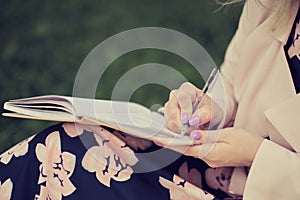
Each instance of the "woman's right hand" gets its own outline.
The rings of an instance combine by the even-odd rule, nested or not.
[[[202,93],[202,91],[189,82],[184,82],[177,90],[173,90],[170,92],[169,99],[164,106],[165,110],[164,113],[167,125],[168,128],[173,131],[179,133],[183,125],[188,122],[193,129],[204,129],[209,125],[214,125],[220,122],[222,118],[222,111],[218,105],[212,101],[208,95],[205,95],[204,99],[201,102],[198,109],[193,113],[193,104]]]

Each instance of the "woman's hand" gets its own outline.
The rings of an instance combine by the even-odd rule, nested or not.
[[[202,159],[204,161],[211,167],[234,166],[250,166],[252,163],[257,151],[263,140],[262,137],[249,132],[244,129],[238,128],[227,128],[220,130],[208,131],[204,131],[200,130],[192,131],[196,134],[200,134],[200,139],[194,142],[197,144],[185,148],[166,145],[165,147],[173,150],[178,151],[186,155],[191,156]]]
[[[196,129],[200,128],[207,124],[214,125],[220,122],[222,118],[222,112],[220,108],[217,104],[212,101],[210,97],[206,95],[196,111],[193,114],[193,104],[201,94],[203,92],[190,83],[186,82],[181,85],[178,90],[174,90],[170,92],[169,100],[166,103],[164,107],[165,109],[164,113],[168,128],[175,132],[179,132],[182,126],[187,122]]]

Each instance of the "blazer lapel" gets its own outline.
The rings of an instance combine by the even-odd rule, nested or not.
[[[299,8],[299,2],[297,2],[297,6],[294,7],[291,13],[291,17],[286,27],[285,31],[281,32],[281,34],[275,34],[274,32],[274,37],[282,43],[282,47],[277,57],[275,58],[276,60],[274,68],[278,70],[277,77],[277,83],[273,84],[277,87],[273,89],[281,96],[279,98],[284,100],[281,103],[277,104],[264,112],[266,117],[273,126],[269,128],[269,135],[272,141],[276,142],[288,148],[297,152],[300,152],[300,94],[296,95],[296,93],[289,66],[287,62],[286,56],[283,48],[287,41],[290,33],[297,13]]]
[[[300,95],[295,95],[295,96],[289,99],[277,106],[273,108],[266,111],[265,110],[265,114],[268,119],[276,129],[277,129],[278,133],[271,133],[270,138],[276,142],[279,142],[285,146],[285,141],[282,141],[281,137],[285,139],[290,145],[294,150],[296,152],[300,152],[300,99]],[[280,135],[277,134],[279,133]]]

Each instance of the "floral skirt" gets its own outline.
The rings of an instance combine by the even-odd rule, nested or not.
[[[120,132],[107,128],[103,128],[99,126],[83,125],[71,123],[61,123],[50,127],[26,139],[5,152],[0,157],[0,200],[36,200],[40,199],[45,200],[97,200],[101,199],[118,200],[122,199],[135,200],[150,200],[155,199],[162,200],[222,199],[229,196],[224,192],[230,181],[230,168],[214,169],[209,167],[201,160],[185,156],[167,149],[162,148],[147,140],[135,138]]]

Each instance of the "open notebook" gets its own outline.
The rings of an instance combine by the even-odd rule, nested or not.
[[[133,136],[150,140],[156,142],[166,142],[172,145],[190,145],[194,143],[189,136],[181,135],[171,131],[165,127],[165,120],[163,116],[157,112],[150,111],[150,109],[136,103],[130,102],[103,100],[51,95],[47,95],[45,96],[41,96],[12,100],[5,102],[4,107],[5,110],[10,111],[2,114],[3,116],[12,117],[31,119],[55,121],[68,122],[75,122],[83,124],[102,125],[121,131]]]

